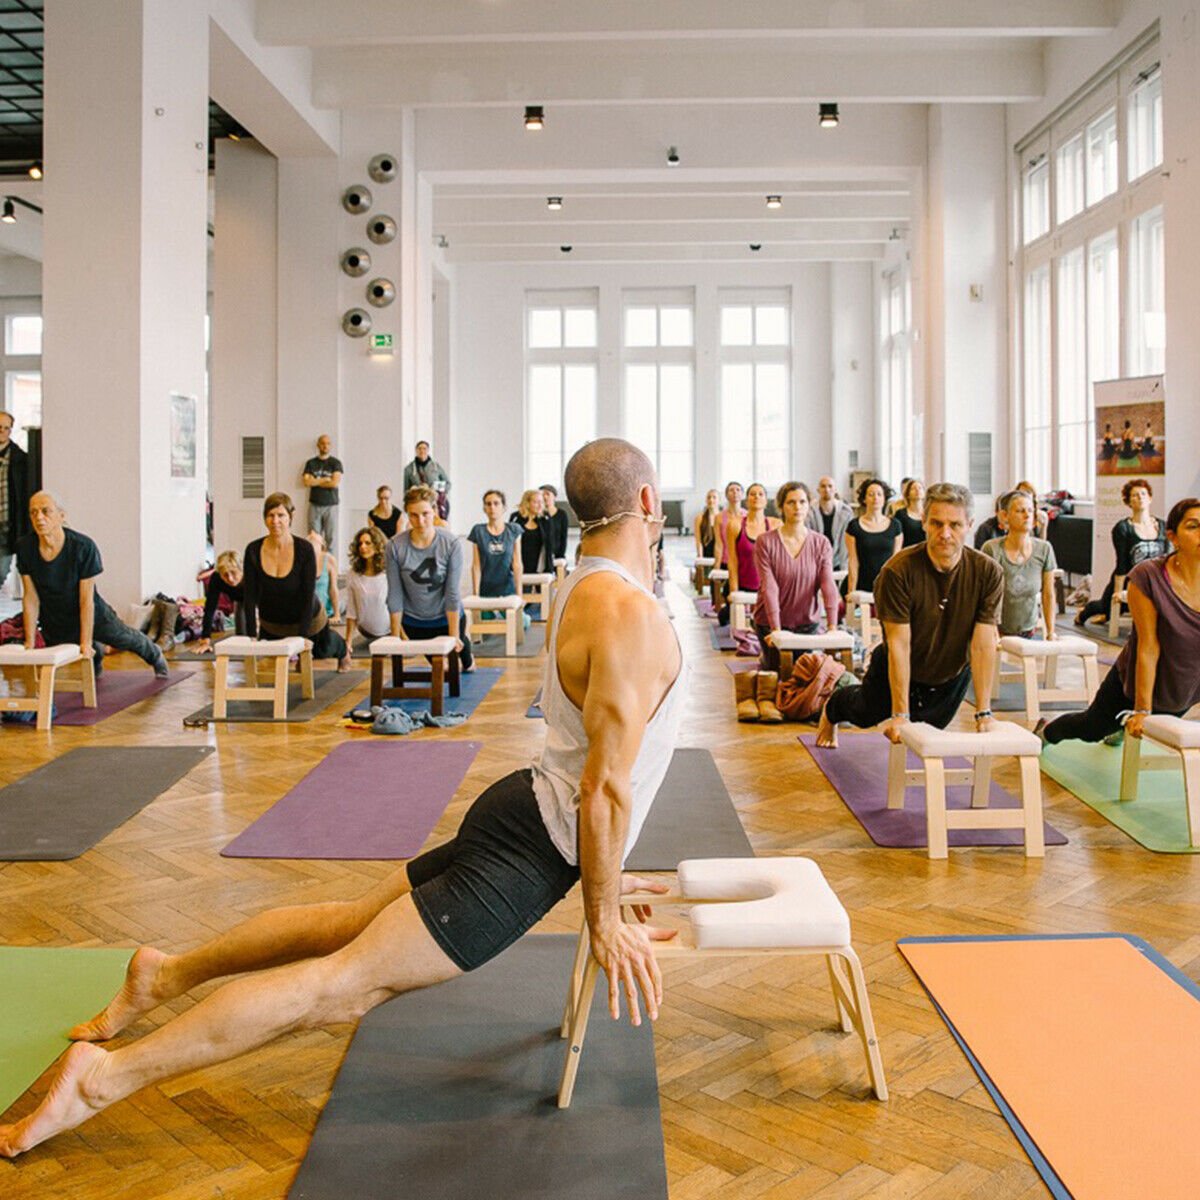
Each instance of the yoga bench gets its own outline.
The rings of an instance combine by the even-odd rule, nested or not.
[[[703,592],[708,586],[708,571],[715,566],[715,558],[711,557],[699,556],[693,560],[693,587],[699,593]]]
[[[999,645],[1002,663],[1005,657],[1017,661],[1021,669],[1025,700],[1025,718],[1034,723],[1040,718],[1040,702],[1061,700],[1091,702],[1099,686],[1097,643],[1089,639],[1073,636],[1059,636],[1051,640],[1038,640],[1016,636],[1001,636]],[[1076,657],[1081,660],[1083,672],[1083,686],[1076,688],[1058,687],[1056,675],[1058,660],[1063,657]],[[1002,671],[997,669],[993,695],[998,695]],[[1044,664],[1044,683],[1039,687],[1038,673],[1040,664]]]
[[[846,598],[847,604],[847,625],[852,626],[855,612],[857,608],[858,626],[865,660],[881,636],[878,624],[874,617],[875,599],[872,592],[858,590],[849,592]]]
[[[841,1031],[856,1033],[863,1047],[871,1089],[881,1102],[889,1098],[861,962],[850,943],[849,916],[814,861],[799,857],[688,859],[678,864],[678,892],[666,896],[646,893],[621,897],[625,907],[639,902],[686,908],[687,923],[674,940],[655,943],[655,957],[769,955],[822,955],[825,959]],[[586,922],[581,929],[561,1027],[567,1047],[558,1100],[560,1109],[570,1105],[600,965],[590,952],[590,937]]]
[[[1039,761],[1042,744],[1036,735],[1011,722],[998,721],[990,732],[945,731],[920,721],[900,725],[901,742],[890,745],[888,776],[887,808],[903,808],[906,785],[925,784],[928,852],[930,858],[948,857],[948,829],[1024,829],[1026,857],[1044,857],[1044,836]],[[1017,757],[1020,769],[1020,807],[1013,809],[991,809],[988,805],[991,787],[991,760],[996,757]],[[947,810],[945,789],[947,784],[973,784],[971,809]],[[945,759],[955,757],[974,759],[974,767],[946,768]],[[907,751],[911,749],[923,761],[919,769],[907,770]]]
[[[259,640],[244,636],[232,636],[214,643],[215,663],[213,713],[214,719],[222,720],[227,717],[228,700],[272,700],[274,720],[286,719],[288,708],[288,677],[291,658],[297,657],[302,699],[312,699],[314,692],[311,640],[297,636],[265,640]],[[228,671],[231,659],[242,661],[248,683],[238,687],[229,686]],[[260,669],[265,665],[269,671],[273,661],[273,676],[268,682],[260,681]]]
[[[757,602],[757,591],[738,590],[730,594],[729,600],[731,612],[730,617],[730,629],[742,631],[749,629],[748,613]]]
[[[1178,766],[1182,768],[1190,846],[1196,846],[1200,833],[1200,722],[1167,715],[1150,715],[1145,718],[1141,740],[1125,735],[1121,771],[1120,800],[1135,801],[1138,795],[1140,771],[1146,769],[1171,769]],[[1178,756],[1141,757],[1141,741],[1147,741],[1175,752]]]
[[[473,641],[479,640],[485,632],[505,633],[505,655],[516,656],[518,644],[524,643],[523,598],[515,594],[499,597],[483,597],[475,595],[463,597],[461,604],[467,616],[467,634]]]
[[[374,640],[369,644],[372,657],[370,700],[372,708],[381,705],[384,699],[430,699],[432,716],[442,716],[444,684],[448,681],[450,695],[457,698],[460,694],[459,658],[455,637],[444,636],[425,639],[407,639],[399,637],[387,637]],[[430,676],[406,676],[406,658],[428,657],[431,663]],[[389,688],[384,686],[384,667],[389,659],[392,666],[392,683]]]
[[[708,578],[712,591],[712,599],[715,608],[720,609],[724,602],[724,598],[728,589],[729,571],[725,568],[714,568],[708,572]]]
[[[22,697],[0,696],[0,711],[37,711],[36,729],[47,732],[52,726],[54,689],[82,692],[82,704],[90,709],[97,706],[94,664],[91,656],[83,657],[79,645],[63,644],[28,650],[19,644],[0,645],[0,668],[20,668],[26,679],[26,694]],[[57,676],[58,669],[76,663],[80,665],[78,681]]]
[[[548,622],[553,596],[553,588],[556,574],[548,573],[527,573],[522,576],[521,585],[524,602],[540,604],[539,615],[534,620],[541,622]]]
[[[795,654],[809,652],[824,652],[839,656],[847,670],[852,669],[853,637],[849,632],[842,630],[833,630],[824,633],[808,634],[780,631],[768,635],[768,640],[780,653],[780,681],[790,678]]]

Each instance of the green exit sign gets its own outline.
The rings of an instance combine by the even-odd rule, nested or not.
[[[369,349],[371,354],[384,355],[394,355],[394,334],[387,332],[371,333],[370,338]]]

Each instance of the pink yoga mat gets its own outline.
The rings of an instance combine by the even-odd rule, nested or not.
[[[340,745],[220,853],[229,857],[362,860],[407,859],[417,854],[461,783],[482,743],[471,741],[409,743],[351,742]]]
[[[159,678],[148,668],[113,671],[106,670],[97,676],[97,708],[90,708],[83,706],[81,693],[56,691],[54,701],[55,711],[54,724],[65,726],[91,726],[190,677],[194,671],[173,669],[166,679]],[[6,725],[6,728],[34,727],[32,723],[27,726],[20,724]]]

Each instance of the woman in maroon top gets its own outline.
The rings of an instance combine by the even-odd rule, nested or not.
[[[783,517],[783,525],[758,537],[753,551],[759,579],[758,598],[752,613],[762,650],[762,670],[774,671],[779,669],[779,652],[769,639],[772,634],[782,631],[801,633],[818,633],[822,605],[827,629],[836,629],[839,599],[832,566],[832,547],[826,538],[806,527],[811,501],[806,484],[792,480],[779,488],[776,504]]]
[[[759,536],[779,526],[778,519],[766,516],[767,494],[764,485],[754,482],[746,491],[746,515],[732,514],[726,529],[726,560],[729,573],[729,591],[757,591],[759,586],[758,574],[755,566],[754,549]]]
[[[1084,712],[1068,713],[1044,726],[1043,736],[1050,744],[1073,738],[1096,743],[1121,728],[1123,716],[1125,732],[1140,738],[1145,717],[1153,712],[1181,716],[1200,699],[1200,498],[1190,497],[1175,504],[1168,516],[1165,530],[1173,551],[1169,556],[1145,560],[1134,567],[1125,581],[1135,628],[1089,707]]]

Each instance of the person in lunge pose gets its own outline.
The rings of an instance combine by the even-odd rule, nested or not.
[[[954,717],[970,682],[978,699],[974,727],[984,733],[993,727],[988,701],[997,658],[997,626],[1005,584],[1000,566],[987,556],[964,545],[971,523],[972,493],[960,485],[939,482],[928,489],[925,500],[925,542],[901,551],[886,562],[876,578],[874,594],[885,638],[875,649],[862,684],[835,690],[822,711],[817,740],[819,746],[837,747],[837,724],[845,720],[863,728],[887,722],[885,733],[892,742],[899,741],[899,727],[908,720],[922,721],[944,729]]]
[[[617,1018],[622,992],[633,1024],[657,1015],[663,989],[652,943],[671,933],[621,919],[621,894],[664,887],[622,873],[622,861],[636,840],[671,759],[687,696],[682,653],[669,621],[652,595],[651,552],[662,524],[655,469],[641,451],[619,439],[598,439],[578,450],[566,468],[566,495],[581,524],[583,555],[559,594],[543,686],[546,742],[531,768],[514,772],[489,787],[471,806],[455,839],[410,861],[358,900],[267,910],[188,953],[169,955],[145,946],[133,956],[123,988],[101,1013],[71,1032],[77,1043],[67,1051],[44,1100],[26,1118],[0,1128],[0,1153],[12,1158],[147,1085],[247,1052],[288,1031],[353,1020],[398,993],[442,982],[482,965],[518,939],[581,879],[593,954],[607,973],[610,1012]],[[91,1043],[112,1038],[145,1013],[210,979],[247,973],[142,1037],[109,1052]]]

